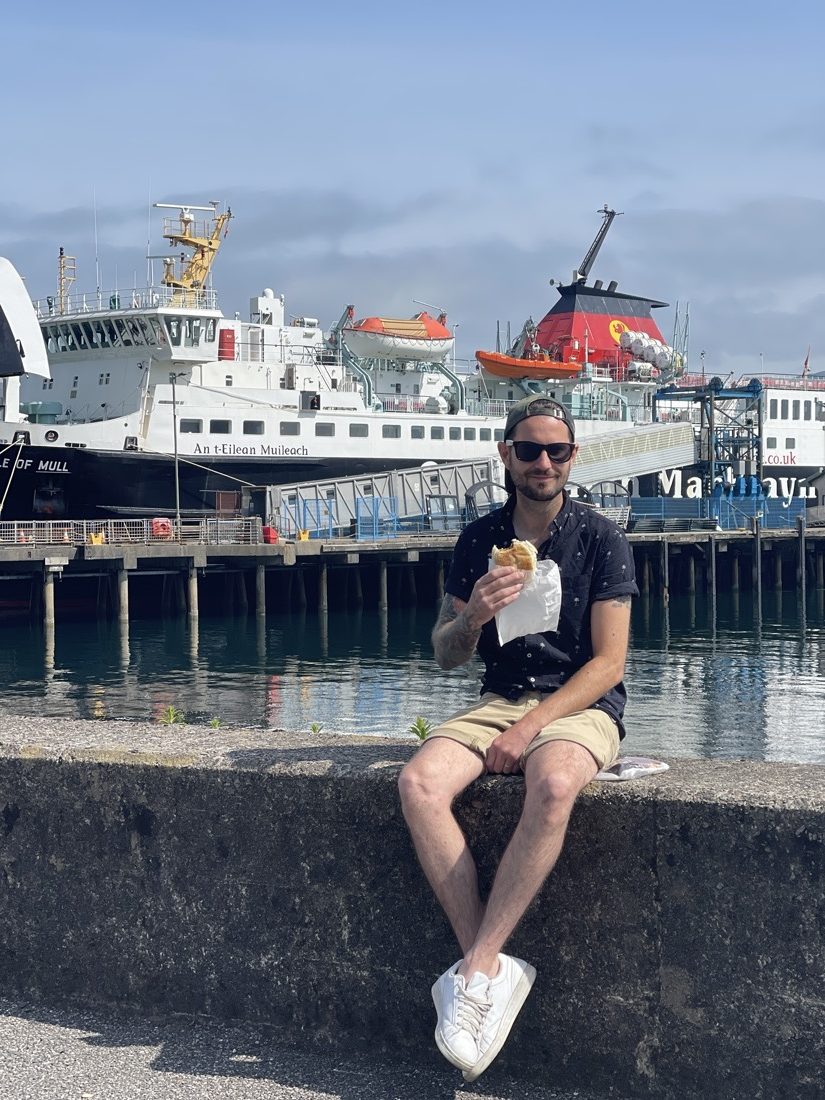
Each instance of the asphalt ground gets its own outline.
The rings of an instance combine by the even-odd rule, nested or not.
[[[419,1065],[359,1053],[352,1056],[285,1044],[274,1030],[247,1024],[177,1016],[150,1018],[104,1009],[85,1009],[72,1006],[52,1007],[0,998],[0,1100],[289,1100],[528,1100],[605,1100],[586,1091],[546,1089],[507,1078],[494,1066],[474,1085],[464,1085],[459,1072],[428,1050]]]

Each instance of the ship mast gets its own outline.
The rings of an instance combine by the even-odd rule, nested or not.
[[[69,289],[76,277],[76,257],[66,255],[63,247],[60,247],[58,262],[58,311],[62,316],[67,310]]]
[[[182,292],[180,297],[187,300],[198,295],[190,295],[185,292],[196,292],[203,289],[223,238],[224,228],[232,216],[231,208],[218,214],[216,201],[207,206],[177,204],[155,203],[154,207],[179,210],[178,218],[164,218],[163,236],[174,246],[181,246],[191,250],[190,257],[181,256],[186,265],[180,275],[176,274],[174,257],[164,258],[163,284]],[[204,211],[212,214],[212,221],[196,221],[191,211]]]
[[[617,215],[616,210],[609,210],[606,204],[599,212],[603,217],[603,221],[587,253],[573,275],[573,283],[584,283],[595,261],[613,220]]]

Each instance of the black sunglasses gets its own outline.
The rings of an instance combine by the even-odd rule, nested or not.
[[[535,462],[544,451],[550,460],[557,463],[565,463],[570,460],[575,449],[575,443],[561,442],[556,442],[544,445],[537,442],[526,440],[517,441],[507,440],[506,445],[512,448],[518,460],[522,462]]]

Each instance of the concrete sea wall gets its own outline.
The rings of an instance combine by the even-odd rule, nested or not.
[[[0,719],[0,980],[3,989],[44,1000],[68,999],[267,1021],[289,1036],[342,1048],[378,1048],[435,1063],[430,984],[458,955],[450,933],[418,870],[399,809],[394,781],[415,745],[390,739],[317,738],[261,731],[16,719]],[[624,784],[591,784],[575,810],[563,856],[514,938],[510,950],[537,965],[537,983],[497,1064],[526,1079],[634,1096],[821,1098],[825,1023],[825,767],[681,760],[663,775]],[[458,809],[487,883],[519,813],[523,781],[498,778],[479,781],[463,796]],[[456,1075],[444,1062],[445,1082]]]

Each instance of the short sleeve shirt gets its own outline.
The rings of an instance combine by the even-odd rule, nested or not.
[[[615,523],[565,494],[563,505],[553,522],[547,540],[539,547],[538,558],[554,560],[559,566],[562,590],[562,606],[557,630],[523,636],[500,646],[494,619],[483,626],[477,648],[485,666],[480,692],[491,692],[513,700],[531,691],[553,693],[593,657],[590,610],[594,602],[638,593],[632,551],[624,533]],[[512,498],[501,508],[471,523],[459,536],[445,585],[446,592],[468,602],[475,582],[488,571],[492,546],[507,546],[515,536],[512,517],[516,499]],[[619,683],[592,705],[604,711],[616,722],[621,738],[625,732],[622,719],[627,696],[623,683]]]

